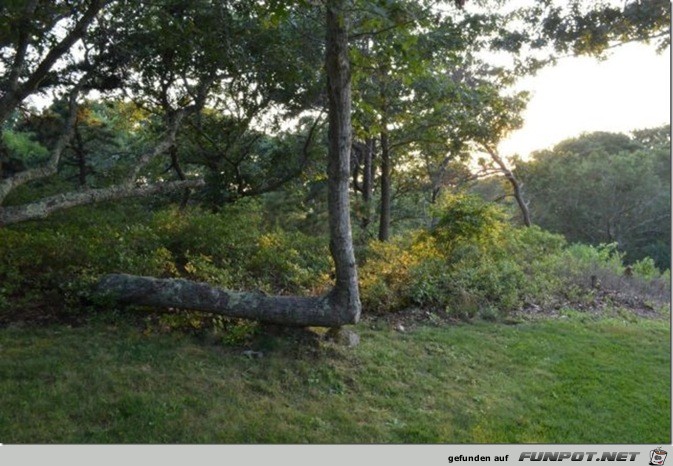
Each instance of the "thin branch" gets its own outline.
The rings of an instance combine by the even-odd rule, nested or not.
[[[486,144],[482,144],[482,148],[486,151],[500,168],[502,172],[511,185],[514,191],[514,196],[521,211],[524,224],[529,228],[532,224],[530,217],[530,212],[526,203],[523,198],[521,187],[521,183],[516,178],[513,173],[504,162],[495,149]]]

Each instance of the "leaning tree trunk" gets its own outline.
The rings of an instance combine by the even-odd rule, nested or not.
[[[522,188],[521,184],[512,171],[509,169],[496,150],[491,147],[485,147],[485,149],[496,163],[512,187],[514,196],[522,215],[522,219],[525,226],[528,227],[532,227],[531,215],[528,206],[523,197]]]
[[[124,303],[167,308],[169,307],[191,309],[285,325],[338,327],[359,321],[361,309],[351,229],[349,195],[351,135],[351,98],[346,9],[346,0],[327,0],[327,17],[326,66],[329,103],[328,194],[330,249],[335,265],[336,285],[326,296],[317,297],[268,296],[258,293],[239,293],[181,279],[161,279],[120,274],[107,275],[99,282],[98,287],[103,294]]]

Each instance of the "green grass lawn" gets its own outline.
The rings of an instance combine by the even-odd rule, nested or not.
[[[260,359],[244,356],[242,350],[179,334],[144,334],[132,325],[101,323],[81,327],[13,328],[0,330],[0,443],[508,443],[670,443],[670,329],[668,320],[590,320],[571,315],[567,318],[531,321],[513,325],[483,322],[448,326],[422,326],[401,334],[380,323],[365,322],[356,327],[362,343],[353,349],[330,343],[298,342],[287,336],[259,338],[254,345],[265,354]]]

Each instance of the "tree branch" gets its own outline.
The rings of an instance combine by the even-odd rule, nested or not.
[[[39,167],[19,172],[12,176],[0,181],[0,205],[9,193],[16,188],[31,181],[48,177],[56,173],[61,156],[64,150],[72,138],[77,118],[77,98],[88,76],[84,76],[74,88],[71,92],[69,99],[69,112],[64,129],[55,146],[49,159],[46,164]]]
[[[106,188],[86,190],[59,194],[41,199],[35,202],[23,205],[0,208],[0,226],[8,225],[30,220],[44,218],[54,212],[78,206],[133,197],[143,197],[156,194],[163,194],[184,189],[202,187],[206,183],[201,179],[191,179],[160,183],[138,187],[125,185],[117,185]]]
[[[83,37],[88,27],[96,16],[109,0],[92,0],[88,9],[68,34],[50,50],[42,61],[22,85],[15,85],[6,92],[0,99],[0,122],[4,122],[8,116],[25,98],[36,90],[55,64],[72,46],[76,41]]]

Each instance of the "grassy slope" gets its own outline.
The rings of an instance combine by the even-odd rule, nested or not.
[[[98,324],[80,328],[0,329],[0,442],[6,443],[538,443],[670,443],[670,322],[663,320],[622,321],[618,320],[586,321],[573,317],[563,319],[529,322],[513,326],[485,323],[420,328],[400,334],[378,324],[359,324],[362,343],[352,350],[328,344],[293,343],[288,337],[268,337],[257,342],[263,358],[248,358],[237,350],[179,335],[146,335],[127,325]]]

